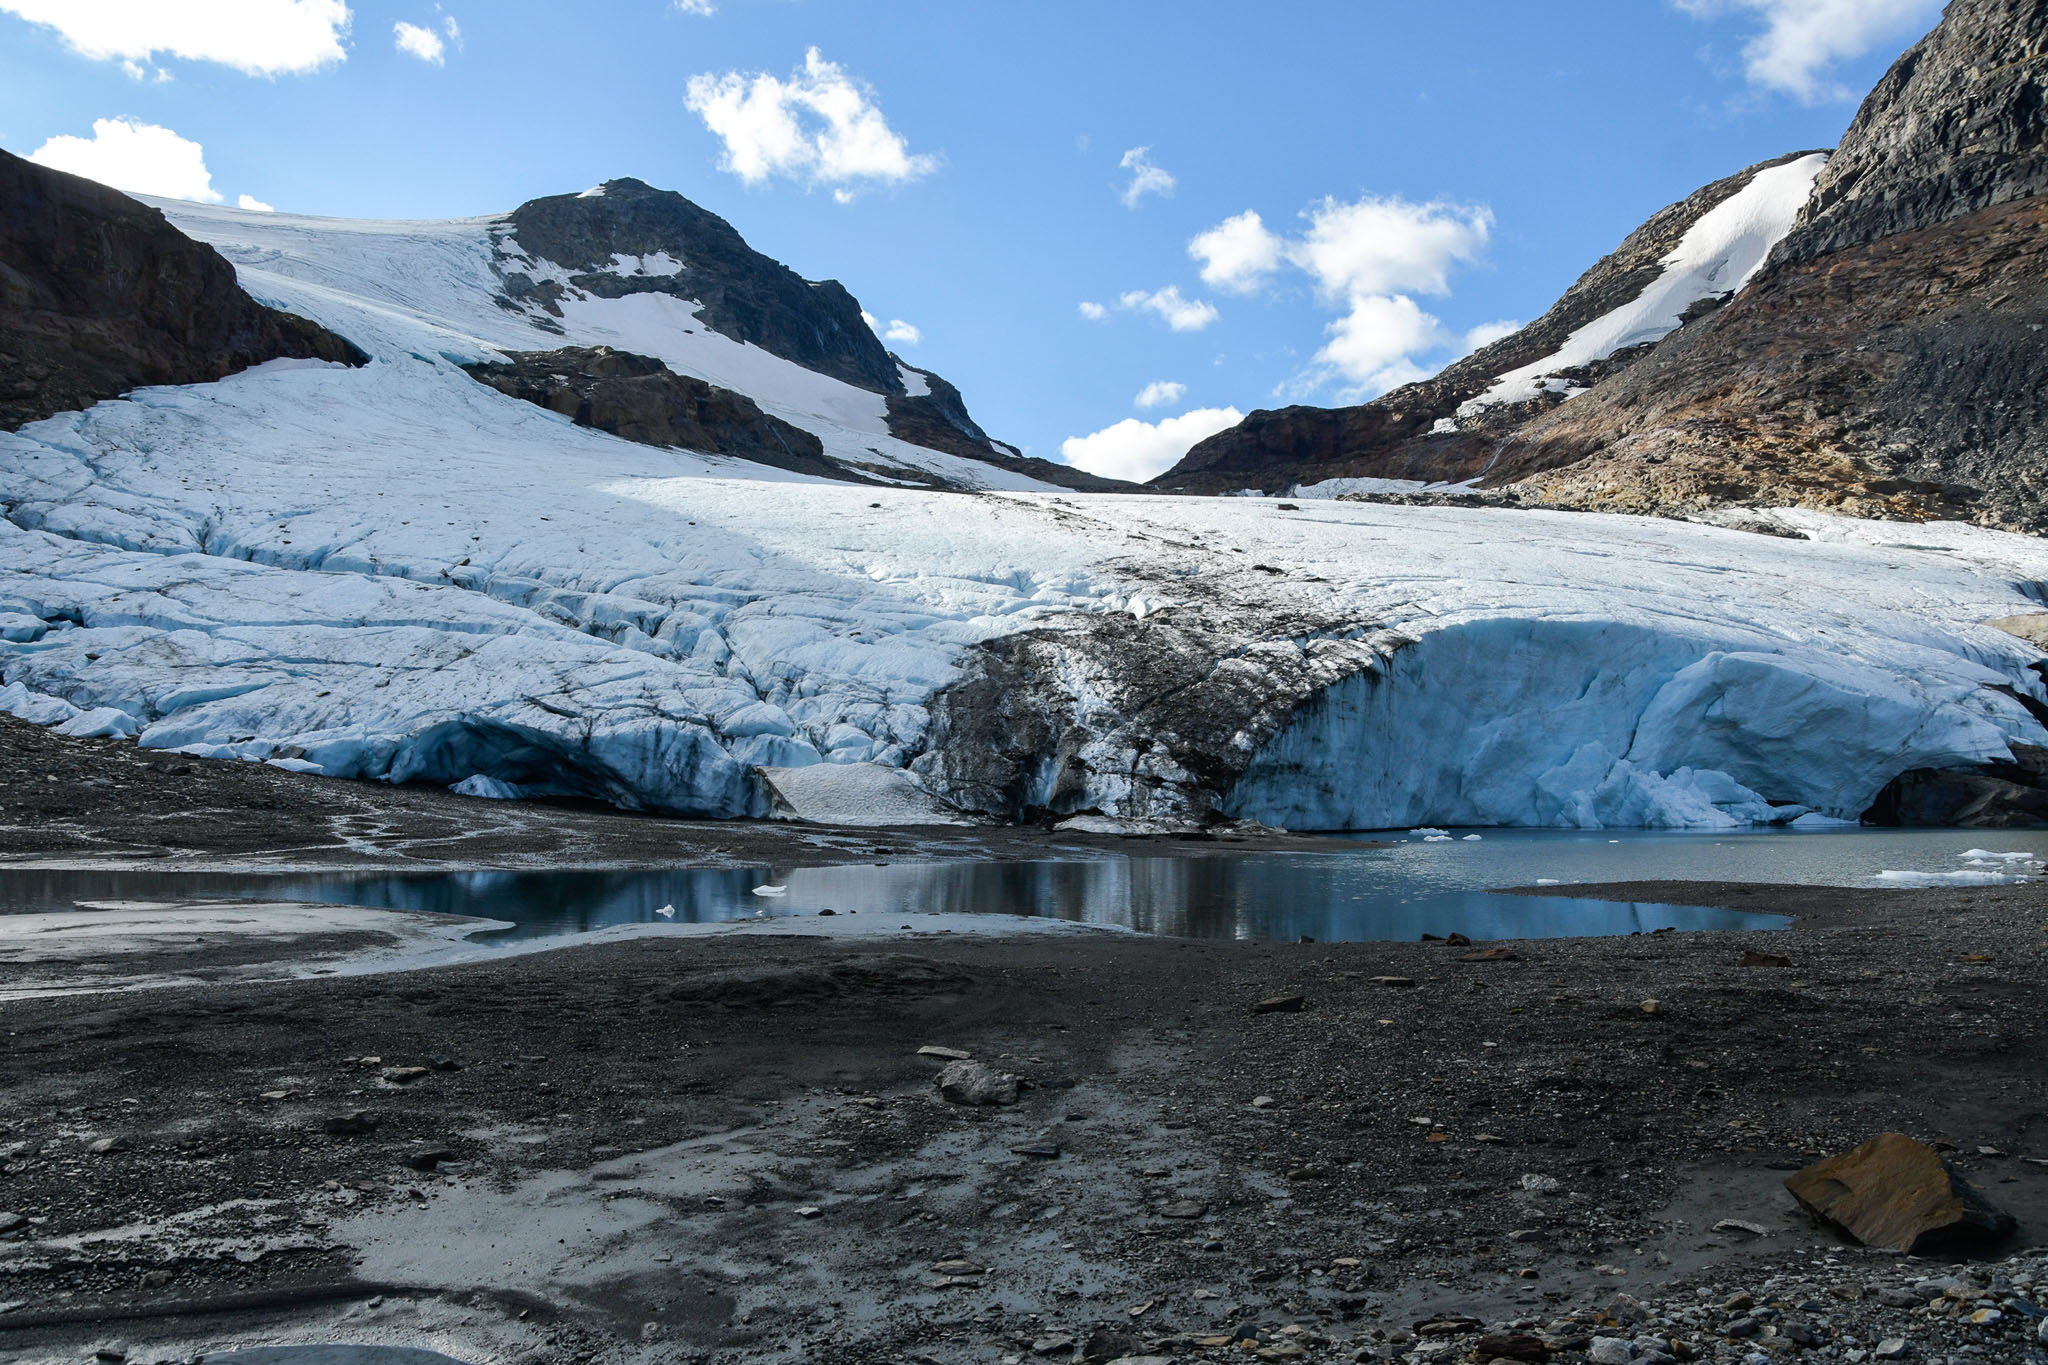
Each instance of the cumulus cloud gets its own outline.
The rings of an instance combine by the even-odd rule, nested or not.
[[[1099,322],[1108,319],[1109,311],[1107,307],[1097,302],[1083,300],[1078,305],[1078,311],[1083,319]]]
[[[1743,48],[1746,77],[1754,85],[1791,95],[1807,104],[1851,98],[1854,92],[1825,75],[1833,65],[1916,35],[1936,20],[1943,0],[1674,0],[1678,8],[1699,18],[1735,12],[1754,14],[1764,27]]]
[[[91,138],[66,135],[50,138],[28,157],[31,161],[125,191],[209,203],[221,203],[223,196],[213,189],[201,145],[163,127],[127,119],[96,119]]]
[[[1127,149],[1120,162],[1120,168],[1132,172],[1132,179],[1120,194],[1125,207],[1136,208],[1140,200],[1148,193],[1170,198],[1178,182],[1174,176],[1149,160],[1149,146]]]
[[[1200,275],[1205,283],[1228,292],[1245,293],[1254,290],[1284,263],[1285,241],[1267,230],[1258,212],[1249,209],[1196,236],[1189,244],[1189,254],[1200,263]]]
[[[852,78],[813,47],[807,50],[804,62],[787,80],[766,73],[693,76],[687,85],[686,104],[725,145],[719,166],[753,185],[776,176],[834,188],[834,197],[845,203],[862,183],[897,184],[917,180],[937,168],[935,156],[910,153],[906,140],[888,126],[869,86]]]
[[[1216,321],[1219,315],[1215,307],[1204,300],[1190,300],[1183,297],[1177,286],[1168,286],[1155,292],[1129,291],[1119,297],[1119,306],[1126,310],[1148,311],[1165,320],[1173,331],[1200,331]]]
[[[709,16],[715,13],[716,8],[712,0],[672,0],[674,9],[681,13],[699,16]]]
[[[345,0],[0,0],[0,10],[56,30],[73,50],[90,59],[145,63],[162,56],[218,63],[251,75],[306,74],[346,59],[343,45],[352,17]]]
[[[1242,421],[1242,414],[1233,407],[1198,409],[1151,424],[1131,417],[1087,436],[1066,439],[1062,444],[1062,456],[1067,464],[1101,476],[1143,482],[1171,468],[1195,443]]]
[[[1187,247],[1206,284],[1235,292],[1253,292],[1285,266],[1302,271],[1313,283],[1319,297],[1346,312],[1327,327],[1329,339],[1291,388],[1304,395],[1333,380],[1344,382],[1346,397],[1371,396],[1428,374],[1418,357],[1458,341],[1412,296],[1448,294],[1451,270],[1478,259],[1490,236],[1493,216],[1483,207],[1367,195],[1350,202],[1327,197],[1302,211],[1303,229],[1291,236],[1273,233],[1254,210],[1241,213],[1194,237]]]
[[[245,193],[238,196],[237,204],[242,210],[263,213],[275,213],[274,206],[259,200],[252,196]]]
[[[1135,405],[1143,410],[1178,402],[1185,395],[1185,385],[1176,381],[1156,381],[1145,386],[1135,398]]]
[[[911,345],[918,345],[922,339],[921,329],[903,319],[892,319],[883,333],[884,340]]]
[[[445,46],[441,35],[431,29],[401,21],[394,24],[395,45],[398,51],[439,67],[445,63]]]

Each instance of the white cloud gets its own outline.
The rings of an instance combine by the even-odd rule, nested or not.
[[[238,196],[238,207],[247,211],[266,213],[275,213],[274,206],[259,200],[245,193]]]
[[[91,139],[67,135],[50,138],[28,158],[38,164],[88,178],[120,190],[207,203],[221,203],[223,196],[213,189],[201,145],[160,126],[123,119],[95,120]]]
[[[1135,405],[1143,410],[1178,402],[1185,395],[1185,385],[1176,381],[1155,381],[1145,386],[1135,398]]]
[[[885,340],[910,345],[918,345],[922,339],[921,329],[908,322],[900,319],[892,319],[883,335]]]
[[[352,18],[346,0],[0,0],[0,11],[55,29],[72,49],[91,59],[147,62],[159,55],[223,64],[250,75],[306,74],[347,58],[343,45]]]
[[[1853,92],[1824,74],[1837,62],[1854,59],[1880,47],[1915,36],[1938,16],[1943,0],[1675,0],[1678,8],[1697,17],[1711,17],[1731,12],[1751,12],[1763,20],[1764,29],[1744,45],[1745,74],[1752,84],[1791,95],[1808,104],[1850,98]]]
[[[1097,302],[1084,300],[1079,303],[1078,310],[1080,314],[1084,319],[1097,322],[1106,320],[1110,314],[1108,308]]]
[[[1442,324],[1405,295],[1366,295],[1353,299],[1349,313],[1328,325],[1331,340],[1316,354],[1315,362],[1345,379],[1359,391],[1373,395],[1426,376],[1427,372],[1412,357],[1441,347],[1448,339]]]
[[[807,50],[803,65],[787,81],[766,73],[693,76],[687,86],[686,104],[726,146],[719,165],[752,185],[776,175],[835,188],[835,198],[845,203],[865,181],[893,184],[914,181],[937,168],[936,156],[909,153],[906,140],[890,128],[874,100],[872,88],[850,77],[814,47]]]
[[[1488,241],[1493,219],[1489,210],[1440,202],[1417,204],[1401,198],[1366,196],[1348,204],[1329,197],[1303,213],[1310,225],[1304,237],[1288,244],[1287,258],[1312,276],[1327,296],[1340,297],[1407,292],[1441,295],[1449,293],[1448,274],[1452,265],[1473,261]]]
[[[1175,331],[1200,331],[1218,319],[1218,312],[1213,305],[1204,300],[1188,300],[1182,296],[1177,286],[1168,286],[1155,292],[1129,291],[1119,297],[1119,306],[1124,309],[1149,311],[1161,317]]]
[[[451,15],[444,18],[443,28],[448,41],[454,45],[459,53],[463,48],[463,34],[457,20]]]
[[[445,48],[442,36],[431,29],[401,21],[394,24],[395,47],[401,52],[433,65],[442,66],[445,60]]]
[[[1175,177],[1149,160],[1149,147],[1136,147],[1126,151],[1120,161],[1121,168],[1132,172],[1132,179],[1119,196],[1126,207],[1136,208],[1143,196],[1150,193],[1170,198],[1177,184]]]
[[[1234,406],[1218,409],[1199,409],[1151,424],[1130,417],[1088,436],[1066,439],[1062,444],[1062,456],[1067,464],[1101,476],[1143,482],[1169,469],[1198,441],[1237,424],[1243,416]]]
[[[864,323],[873,331],[880,333],[881,327],[879,320],[871,313],[862,308],[860,315]]]
[[[715,4],[710,0],[673,0],[673,8],[681,13],[699,16],[710,16],[716,12]]]
[[[1282,239],[1266,229],[1258,212],[1249,209],[1196,236],[1187,247],[1191,256],[1201,263],[1200,276],[1206,284],[1231,292],[1246,293],[1256,288],[1283,263],[1285,244]]]
[[[1439,201],[1416,203],[1402,198],[1367,196],[1348,202],[1327,197],[1302,212],[1305,228],[1292,238],[1271,232],[1254,210],[1241,213],[1192,238],[1188,249],[1206,283],[1236,292],[1251,292],[1286,265],[1301,271],[1313,281],[1320,297],[1347,310],[1326,328],[1330,338],[1288,389],[1304,396],[1332,380],[1345,383],[1345,398],[1369,397],[1429,373],[1416,358],[1455,341],[1438,319],[1414,303],[1414,294],[1447,295],[1452,268],[1478,259],[1490,236],[1493,215],[1486,208]]]

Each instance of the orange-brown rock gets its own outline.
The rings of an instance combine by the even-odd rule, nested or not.
[[[1786,1187],[1805,1210],[1863,1244],[1912,1253],[1993,1240],[2014,1231],[2014,1219],[1990,1205],[1983,1196],[1954,1173],[1935,1149],[1899,1133],[1884,1133],[1852,1150],[1818,1162],[1785,1179]]]

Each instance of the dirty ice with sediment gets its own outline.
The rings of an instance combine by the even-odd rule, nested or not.
[[[0,435],[0,707],[71,733],[129,736],[152,748],[265,761],[340,778],[442,782],[500,798],[566,792],[683,814],[910,819],[965,798],[928,762],[931,702],[991,639],[1135,616],[1146,630],[1216,612],[1264,650],[1337,651],[1339,679],[1283,722],[1240,732],[1241,765],[1214,810],[1296,828],[1456,825],[1693,826],[1856,816],[1900,772],[1999,761],[2014,743],[2048,745],[2022,698],[2044,701],[2035,648],[1983,623],[2039,609],[2048,551],[2039,540],[1953,524],[1907,526],[1780,511],[1777,536],[1669,520],[1535,511],[1075,493],[888,436],[884,399],[708,330],[691,304],[657,293],[567,299],[555,345],[609,345],[656,356],[819,435],[830,455],[979,489],[965,494],[846,484],[614,438],[480,385],[459,364],[538,348],[529,322],[497,304],[495,219],[403,224],[325,220],[163,202],[178,227],[219,247],[258,300],[318,320],[372,356],[366,368],[276,361],[212,384],[151,389]],[[1142,816],[1142,781],[1082,794],[1103,817]],[[1042,675],[1031,684],[1086,715],[1083,680]],[[660,272],[670,261],[621,258],[619,273]],[[829,782],[793,770],[853,764]]]

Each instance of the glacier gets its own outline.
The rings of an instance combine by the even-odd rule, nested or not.
[[[1233,817],[1303,829],[1448,825],[1713,825],[1859,815],[1883,784],[1910,767],[1969,767],[2048,740],[2028,703],[2045,703],[2038,649],[1984,622],[2041,610],[2048,552],[2041,540],[1950,524],[1906,526],[1779,511],[1776,536],[1695,523],[1580,513],[1076,493],[887,436],[883,399],[701,328],[689,303],[653,293],[564,304],[566,344],[621,345],[744,393],[847,457],[902,470],[906,487],[855,486],[608,436],[486,388],[459,367],[536,344],[531,322],[495,302],[496,220],[362,224],[163,202],[178,227],[222,249],[256,298],[322,322],[372,356],[365,368],[281,360],[208,385],[148,389],[0,437],[0,708],[45,725],[337,777],[445,783],[490,796],[578,795],[636,809],[724,817],[774,813],[773,769],[789,806],[924,808],[906,787],[970,812],[1171,823]],[[792,771],[827,763],[887,771],[810,784]],[[976,491],[942,494],[907,485],[932,470]],[[976,711],[1005,717],[997,746]]]

